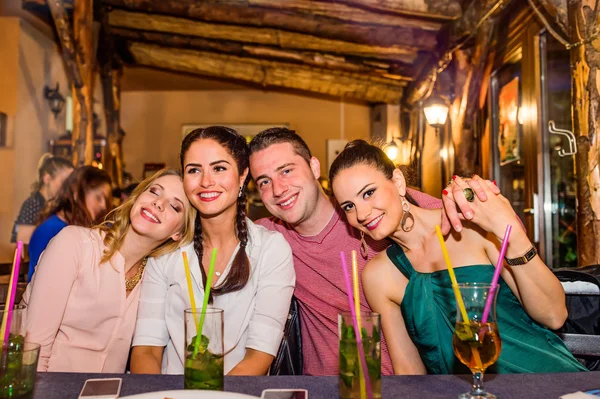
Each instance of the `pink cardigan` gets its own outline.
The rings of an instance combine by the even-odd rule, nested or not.
[[[27,318],[26,322],[27,340],[42,345],[37,371],[108,373],[124,373],[134,331],[141,284],[140,282],[127,298],[124,277],[124,259],[118,251],[109,262],[100,263],[100,259],[105,248],[100,231],[68,225],[52,240],[42,254],[31,283],[27,287],[22,303],[27,304]]]

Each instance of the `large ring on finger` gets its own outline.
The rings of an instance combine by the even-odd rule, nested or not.
[[[475,194],[474,191],[470,188],[466,188],[464,189],[463,190],[463,194],[468,202],[473,202],[475,198]]]

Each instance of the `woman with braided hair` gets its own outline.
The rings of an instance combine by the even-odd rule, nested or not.
[[[186,195],[198,212],[195,223],[194,241],[175,252],[149,261],[143,283],[130,370],[135,373],[183,374],[185,353],[184,334],[184,310],[191,308],[182,253],[187,252],[197,308],[201,306],[212,248],[217,248],[218,252],[213,275],[210,301],[216,307],[224,310],[225,373],[232,375],[265,375],[279,348],[295,283],[295,277],[291,248],[280,233],[269,231],[246,218],[246,199],[245,188],[248,181],[249,151],[245,139],[232,129],[219,126],[195,129],[183,140],[180,157]]]

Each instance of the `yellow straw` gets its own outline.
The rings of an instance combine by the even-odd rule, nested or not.
[[[361,340],[362,338],[362,331],[360,315],[360,305],[359,286],[358,273],[357,254],[355,250],[351,251],[352,264],[353,286],[355,313],[356,313],[358,329],[359,329],[358,334],[361,334]],[[366,399],[365,377],[361,362],[358,362],[359,368],[359,372],[361,377],[359,381],[360,385],[360,391],[362,399]]]
[[[193,290],[192,280],[189,265],[187,254],[184,250],[182,253],[184,266],[185,270],[188,289],[191,307],[194,319],[196,326],[198,323],[197,316],[197,312],[195,298]]]
[[[454,270],[450,260],[442,233],[439,225],[435,226],[436,231],[441,247],[444,259],[447,265],[448,271],[451,281],[452,286],[456,299],[458,305],[463,319],[466,325],[470,325],[470,321],[468,317],[461,293],[460,292]],[[478,349],[472,346],[471,348],[476,365],[480,369],[482,369],[482,364],[480,355]],[[468,329],[468,330],[470,334],[471,329]]]
[[[359,288],[358,273],[357,254],[355,250],[351,250],[352,264],[353,286],[354,300],[355,312],[356,312],[359,329],[361,328],[360,311],[360,303]]]
[[[435,229],[442,249],[443,256],[447,265],[449,275],[451,279],[452,288],[453,288],[457,303],[459,307],[462,317],[466,324],[469,324],[469,320],[468,315],[466,311],[462,297],[459,290],[457,281],[445,244],[444,238],[441,232],[440,226],[436,225]]]
[[[200,320],[198,324],[197,333],[197,338],[195,344],[193,355],[195,359],[199,349],[199,344],[201,339],[203,326],[205,318],[206,312],[207,307],[210,294],[215,265],[217,252],[217,248],[213,248],[210,261],[209,268],[207,275],[206,283],[203,301],[203,307],[202,305]]]

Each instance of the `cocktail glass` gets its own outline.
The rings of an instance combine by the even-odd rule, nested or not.
[[[354,327],[350,311],[338,314],[339,352],[339,399],[361,399],[361,388],[360,363]],[[372,312],[361,312],[359,316],[361,332],[361,336],[373,398],[377,399],[381,398],[381,339],[380,314]]]
[[[185,338],[186,349],[185,353],[184,388],[189,389],[216,390],[222,391],[224,387],[224,350],[223,333],[224,329],[223,310],[208,305],[203,323],[201,337],[198,339],[198,324],[201,318],[201,310],[195,312],[190,309],[185,310]]]
[[[460,394],[459,399],[478,399],[489,398],[494,399],[497,397],[484,390],[483,381],[484,372],[488,367],[496,362],[501,352],[501,341],[496,321],[496,304],[497,290],[495,290],[488,317],[486,322],[482,324],[482,317],[490,290],[490,284],[474,283],[458,284],[464,304],[466,319],[457,302],[457,308],[455,330],[453,336],[453,346],[454,352],[458,359],[470,369],[473,374],[473,384],[471,392]]]
[[[11,319],[8,343],[2,341],[4,337],[0,337],[0,398],[21,399],[27,399],[32,398],[36,374],[40,348],[40,344],[25,342],[25,306],[19,305],[15,305],[12,310],[9,310],[7,316]],[[0,320],[2,320],[7,312],[4,305],[0,305]]]

